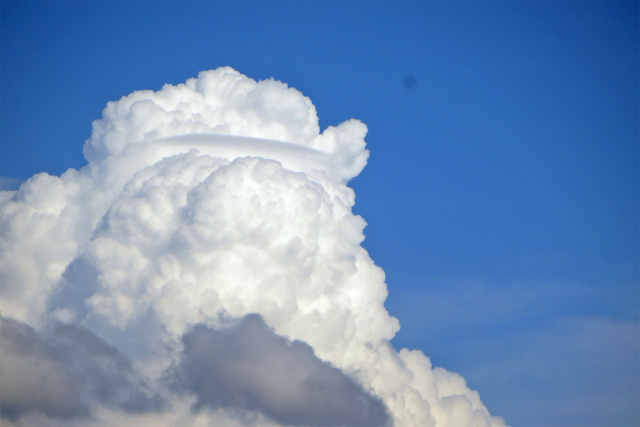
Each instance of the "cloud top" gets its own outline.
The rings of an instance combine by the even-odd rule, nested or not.
[[[131,145],[169,137],[196,134],[206,134],[221,135],[243,136],[284,142],[321,151],[332,157],[331,175],[339,180],[347,180],[357,175],[365,165],[368,154],[365,145],[366,126],[357,120],[350,120],[337,127],[331,127],[320,133],[316,110],[310,99],[284,83],[271,79],[258,82],[243,75],[229,67],[222,67],[215,70],[201,72],[197,78],[188,79],[185,83],[174,86],[167,84],[159,91],[137,91],[114,102],[109,102],[103,113],[103,118],[94,122],[91,138],[85,142],[84,155],[89,162],[98,163],[121,152]],[[229,139],[232,143],[242,141],[237,139]]]

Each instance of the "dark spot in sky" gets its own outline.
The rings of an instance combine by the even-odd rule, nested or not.
[[[416,87],[417,85],[417,81],[415,76],[410,74],[404,77],[403,82],[404,86],[408,89],[410,90]]]

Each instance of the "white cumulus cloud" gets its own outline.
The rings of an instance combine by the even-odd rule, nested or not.
[[[320,132],[316,110],[309,98],[275,79],[257,82],[226,66],[156,92],[140,90],[107,105],[83,150],[89,165],[56,177],[43,173],[30,178],[16,191],[0,192],[0,306],[6,338],[0,342],[0,394],[2,420],[19,425],[222,425],[303,425],[504,426],[503,419],[492,416],[461,376],[435,367],[420,351],[395,351],[389,342],[400,326],[383,306],[387,293],[384,273],[361,246],[365,221],[351,212],[356,196],[346,183],[366,165],[365,125],[354,119]],[[56,395],[57,383],[83,394],[79,401]],[[36,382],[44,385],[40,401],[27,396]]]

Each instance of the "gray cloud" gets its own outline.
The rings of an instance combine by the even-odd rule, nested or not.
[[[168,375],[168,380],[175,390],[194,392],[197,397],[195,409],[206,407],[234,407],[259,411],[280,423],[292,425],[323,426],[376,426],[389,424],[389,417],[383,403],[338,369],[318,359],[310,346],[300,341],[290,341],[274,333],[264,322],[261,316],[253,314],[245,316],[235,327],[223,330],[215,330],[199,324],[183,336],[184,349],[180,362]]]
[[[48,333],[41,334],[27,324],[0,317],[0,418],[15,421],[32,412],[38,412],[52,418],[69,419],[91,416],[91,405],[97,403],[115,407],[128,412],[140,412],[160,409],[162,405],[161,399],[151,393],[146,383],[134,370],[126,358],[115,348],[107,344],[88,330],[75,326],[59,324]]]

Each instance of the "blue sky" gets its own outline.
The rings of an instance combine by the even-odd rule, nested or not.
[[[355,117],[368,125],[369,164],[351,184],[357,195],[355,210],[367,220],[365,247],[387,274],[388,310],[401,320],[402,329],[392,343],[397,347],[420,348],[438,365],[462,374],[491,410],[514,426],[635,425],[639,423],[639,113],[639,11],[637,2],[585,2],[65,2],[1,2],[1,119],[0,176],[23,179],[42,171],[58,175],[70,167],[83,167],[82,146],[106,103],[140,89],[160,89],[164,83],[178,84],[202,71],[228,65],[256,80],[272,77],[300,90],[316,104],[322,128]]]

